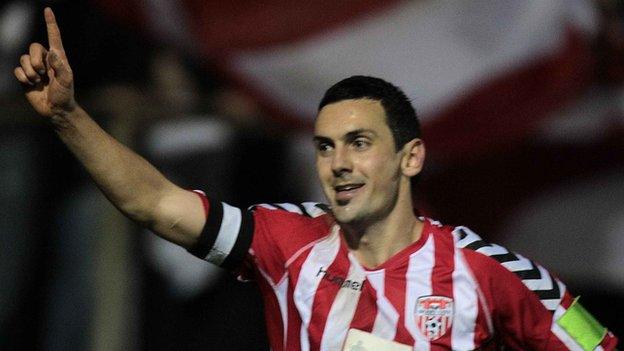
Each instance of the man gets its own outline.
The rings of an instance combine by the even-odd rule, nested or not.
[[[200,258],[258,280],[265,303],[267,325],[272,350],[445,350],[499,349],[502,345],[515,350],[613,350],[618,340],[586,312],[561,283],[540,266],[501,247],[483,242],[476,234],[463,227],[452,228],[414,214],[411,192],[413,180],[422,170],[425,152],[415,112],[401,90],[378,78],[358,76],[345,79],[329,89],[321,102],[315,128],[316,164],[319,177],[330,206],[308,203],[300,204],[260,205],[245,211],[206,197],[203,193],[186,191],[169,182],[150,164],[105,133],[74,100],[72,74],[53,13],[45,9],[49,49],[35,43],[22,58],[14,74],[26,89],[26,97],[36,111],[51,122],[57,134],[93,177],[100,189],[123,213],[168,240],[182,246]]]

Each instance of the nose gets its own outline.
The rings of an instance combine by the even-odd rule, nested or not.
[[[334,176],[339,177],[343,175],[352,171],[352,161],[349,154],[347,148],[343,147],[336,147],[335,151],[332,158],[331,166]]]

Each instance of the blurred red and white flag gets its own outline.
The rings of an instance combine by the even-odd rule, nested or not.
[[[589,83],[594,63],[589,45],[597,20],[591,2],[578,0],[365,1],[294,1],[282,0],[248,1],[152,0],[146,1],[96,0],[108,12],[140,26],[157,38],[213,59],[229,76],[255,95],[275,113],[305,125],[310,125],[323,92],[339,79],[358,74],[378,76],[400,86],[414,102],[421,116],[426,141],[438,160],[451,160],[479,154],[518,141],[532,132],[537,122],[578,94]]]

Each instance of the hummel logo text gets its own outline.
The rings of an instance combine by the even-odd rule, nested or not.
[[[322,275],[322,279],[327,280],[332,283],[339,286],[341,288],[348,288],[357,291],[361,291],[363,287],[364,281],[359,282],[348,279],[332,274],[325,269],[321,266],[316,276]]]

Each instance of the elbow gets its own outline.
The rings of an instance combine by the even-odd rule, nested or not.
[[[143,197],[134,201],[126,203],[121,210],[125,215],[142,226],[145,227],[166,240],[187,248],[194,245],[200,234],[205,221],[205,215],[200,203],[198,203],[197,196],[185,190],[181,190],[173,189],[173,191],[167,191],[159,192],[153,196]]]
[[[144,227],[150,228],[156,217],[155,212],[155,206],[149,206],[148,204],[132,203],[126,203],[118,206],[119,210],[127,217],[138,224]]]
[[[157,195],[147,196],[135,193],[131,197],[124,199],[118,199],[118,201],[111,200],[112,203],[127,217],[138,224],[145,227],[150,227],[151,223],[155,222],[158,217],[158,214],[162,196]]]

